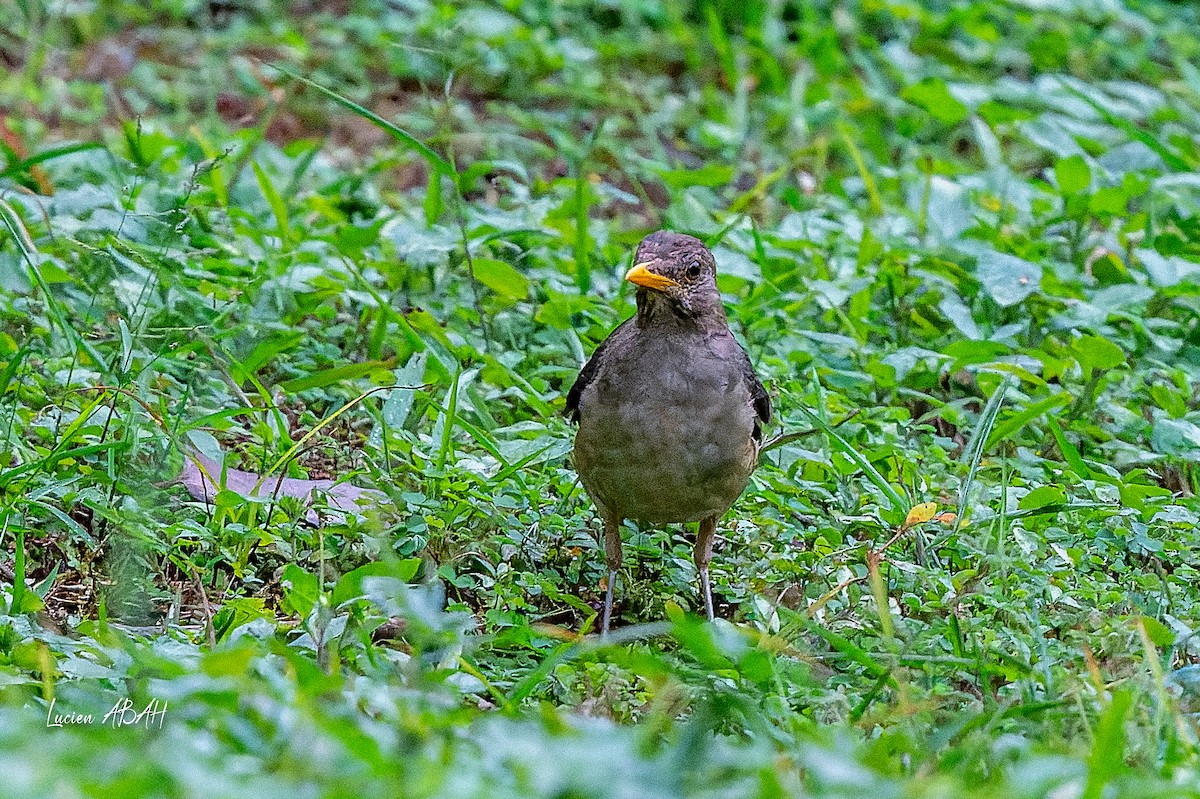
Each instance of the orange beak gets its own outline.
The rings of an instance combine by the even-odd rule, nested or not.
[[[645,262],[634,265],[625,275],[625,280],[640,286],[661,291],[667,288],[680,285],[675,281],[669,278],[652,272],[647,268],[650,262]]]

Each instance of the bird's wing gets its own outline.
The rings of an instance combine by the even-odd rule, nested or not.
[[[728,339],[733,343],[733,352],[730,357],[736,360],[740,368],[742,380],[750,395],[750,399],[755,411],[757,418],[754,426],[753,437],[756,442],[761,442],[761,432],[762,426],[770,422],[772,414],[772,406],[770,396],[756,375],[749,357],[745,350],[731,334]]]
[[[752,402],[758,418],[761,422],[756,421],[754,428],[753,438],[758,442],[762,440],[761,425],[769,422],[772,415],[772,408],[770,396],[756,375],[747,355],[743,363],[743,377],[750,392]]]
[[[579,405],[583,392],[596,378],[604,360],[607,347],[633,322],[636,317],[632,317],[620,325],[596,348],[591,357],[584,365],[577,379],[567,394],[565,413],[572,422],[579,422]]]

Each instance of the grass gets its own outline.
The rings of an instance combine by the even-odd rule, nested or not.
[[[43,795],[770,796],[1196,796],[1196,719],[1198,363],[1200,98],[1196,9],[1163,0],[1036,3],[458,3],[208,4],[161,1],[144,4],[7,4],[0,20],[0,588],[0,795]],[[628,533],[617,636],[603,644],[591,636],[606,574],[596,518],[571,469],[563,398],[587,354],[633,307],[621,275],[640,236],[661,226],[693,233],[713,244],[730,315],[778,409],[777,443],[722,526],[712,570],[719,622],[701,624],[688,532],[648,528]],[[219,491],[209,508],[172,482],[191,448],[241,469],[296,478],[345,478],[387,497],[361,515],[314,529],[296,500]]]

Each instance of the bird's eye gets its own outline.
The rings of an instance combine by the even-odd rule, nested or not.
[[[700,266],[698,262],[693,262],[689,267],[687,271],[687,275],[691,278],[695,278],[699,276],[701,271]]]

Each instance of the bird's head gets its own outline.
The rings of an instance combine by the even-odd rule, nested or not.
[[[657,231],[644,238],[636,250],[634,266],[625,274],[625,279],[636,285],[639,317],[652,320],[665,312],[673,317],[690,320],[726,320],[716,280],[716,266],[714,257],[701,241],[691,236],[665,231]]]

